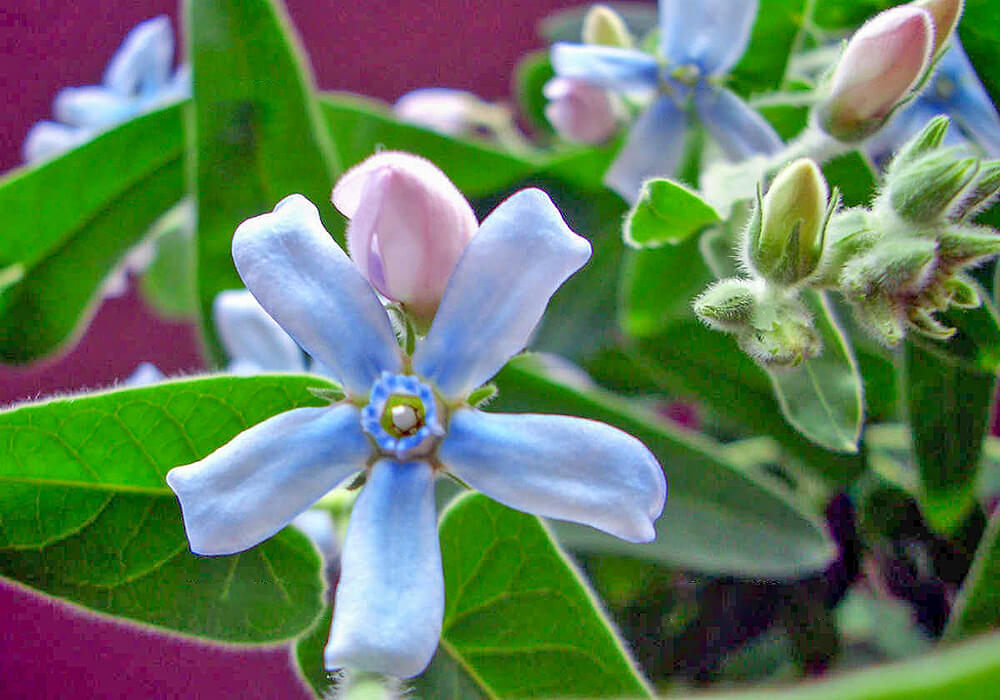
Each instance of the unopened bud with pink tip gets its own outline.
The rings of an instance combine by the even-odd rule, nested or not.
[[[372,156],[345,173],[333,190],[332,200],[337,209],[348,218],[347,237],[349,253],[362,274],[382,295],[399,304],[419,322],[428,322],[433,318],[455,265],[479,224],[468,202],[442,171],[425,159],[406,153],[386,151]]]
[[[911,5],[925,10],[931,14],[934,28],[934,45],[932,53],[934,57],[940,56],[947,46],[949,40],[957,26],[964,8],[964,0],[915,0]]]
[[[876,132],[888,119],[896,108],[913,90],[929,67],[934,46],[934,23],[930,12],[914,5],[904,5],[884,11],[865,23],[851,38],[833,74],[829,94],[816,108],[820,127],[836,139],[847,142],[859,141]]]
[[[617,95],[582,80],[567,78],[554,78],[546,83],[543,89],[543,94],[549,101],[545,108],[545,116],[560,135],[571,142],[587,144],[598,144],[608,140],[616,133],[620,120],[624,113],[624,108]]]

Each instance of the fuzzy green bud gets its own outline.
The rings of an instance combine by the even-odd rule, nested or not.
[[[751,280],[736,278],[727,278],[713,284],[694,300],[693,307],[695,314],[707,325],[716,330],[735,333],[744,330],[754,314],[756,304],[758,284]]]
[[[1000,195],[1000,160],[980,162],[980,167],[976,179],[967,189],[961,202],[953,213],[958,219],[969,219],[990,206]]]
[[[634,48],[633,38],[621,16],[611,8],[605,5],[594,5],[586,14],[583,21],[582,40],[586,44],[623,48]]]
[[[1000,254],[1000,236],[984,227],[964,226],[951,226],[937,234],[940,257],[944,263],[952,267],[963,267],[974,264],[995,255]]]
[[[901,315],[890,300],[882,294],[857,300],[854,304],[855,316],[860,326],[871,334],[876,340],[890,347],[897,345],[905,335],[905,329]]]
[[[936,267],[936,244],[932,239],[913,239],[885,240],[867,252],[851,259],[843,266],[840,276],[841,290],[848,299],[859,301],[878,294],[893,296],[915,294],[928,284]]]
[[[750,329],[738,335],[737,340],[740,348],[758,364],[769,369],[793,368],[799,366],[804,361],[816,357],[822,349],[822,341],[817,331],[810,325],[801,323],[794,319],[784,319],[777,322],[768,330]]]
[[[949,118],[943,115],[938,115],[926,123],[919,133],[912,137],[898,150],[889,167],[890,176],[896,170],[900,170],[940,147],[943,141],[950,124]]]
[[[964,6],[964,0],[917,0],[911,4],[928,12],[932,16],[934,27],[934,45],[932,57],[936,58],[943,52],[952,33],[958,25]]]
[[[916,223],[927,223],[947,215],[952,205],[973,180],[979,169],[979,161],[975,158],[956,159],[953,151],[945,150],[924,157],[906,167],[894,171],[888,179],[887,187],[891,205],[902,218]]]
[[[818,167],[812,160],[804,158],[795,161],[784,168],[776,177],[762,201],[758,199],[759,218],[755,217],[747,231],[747,256],[750,267],[766,280],[779,285],[790,285],[798,283],[814,272],[822,254],[824,234],[831,211],[826,182]]]

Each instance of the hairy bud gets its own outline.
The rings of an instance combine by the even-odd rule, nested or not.
[[[595,5],[585,14],[582,31],[582,41],[587,44],[621,48],[634,48],[634,40],[621,16],[611,8],[605,5]]]
[[[717,281],[694,300],[693,308],[697,316],[707,325],[719,331],[735,333],[744,330],[754,314],[759,284],[751,280],[736,278],[730,278]]]
[[[861,140],[877,131],[917,84],[928,68],[934,43],[934,25],[930,12],[912,5],[905,5],[884,11],[865,23],[851,38],[833,74],[829,94],[817,108],[818,124],[829,134],[840,141],[851,142]]]
[[[759,216],[753,217],[747,231],[746,240],[747,257],[751,268],[759,275],[770,282],[781,285],[791,285],[803,280],[815,271],[822,254],[825,229],[837,199],[832,207],[828,199],[827,185],[818,167],[811,159],[799,159],[783,169],[777,176],[763,199],[758,201]]]
[[[611,138],[617,131],[619,120],[624,111],[617,95],[582,80],[567,78],[554,78],[546,83],[543,89],[543,94],[549,101],[545,108],[545,116],[560,135],[572,142],[587,144],[599,144]]]
[[[887,179],[887,189],[891,205],[902,218],[917,223],[926,223],[947,215],[951,208],[975,177],[979,169],[979,161],[975,158],[956,159],[956,154],[948,149],[927,155],[904,168],[896,168]]]
[[[350,221],[346,232],[349,252],[364,277],[384,296],[401,304],[419,320],[429,320],[436,312],[452,270],[478,226],[476,218],[468,202],[442,171],[425,159],[405,153],[386,151],[370,157],[344,174],[333,191],[332,202]]]
[[[949,38],[957,26],[964,8],[964,0],[917,0],[911,5],[925,10],[932,16],[934,28],[934,40],[933,57],[935,58],[941,54],[947,44]]]

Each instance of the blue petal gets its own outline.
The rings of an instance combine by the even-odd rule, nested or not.
[[[324,229],[315,206],[301,195],[291,195],[278,203],[273,212],[249,219],[238,227],[233,240],[233,257],[238,271],[247,287],[268,313],[307,352],[329,367],[346,391],[357,397],[366,396],[372,383],[385,371],[399,373],[402,364],[399,349],[388,317],[372,288],[362,277],[353,263]]]
[[[419,674],[429,663],[438,645],[444,612],[444,587],[434,501],[433,473],[429,465],[420,462],[398,463],[383,459],[375,465],[352,511],[341,561],[342,571],[336,592],[332,630],[325,651],[325,666],[329,671],[344,667],[406,678]]]
[[[694,64],[706,75],[716,75],[727,72],[742,56],[749,42],[758,7],[758,0],[659,0],[659,11],[661,53],[673,64]]]
[[[333,407],[295,409],[278,415],[248,429],[200,461],[170,470],[165,480],[178,497],[191,550],[200,555],[224,555],[245,550],[272,536],[346,478],[363,467],[371,448],[360,427],[358,409],[350,404]]]
[[[174,50],[174,40],[169,18],[164,14],[136,25],[128,34],[104,71],[103,84],[116,93],[123,96],[147,95],[157,91],[167,83],[173,62]]]
[[[666,497],[666,480],[656,459],[640,441],[617,429],[599,422],[566,416],[527,414],[521,415],[491,414],[472,409],[460,409],[453,414],[448,435],[439,449],[439,457],[448,470],[466,483],[505,505],[537,515],[584,523],[632,542],[647,542],[655,537],[653,523],[661,515]]]
[[[604,177],[605,184],[630,202],[634,202],[645,180],[655,177],[669,177],[675,175],[685,148],[688,119],[687,114],[668,97],[659,99],[642,114],[633,126],[624,145]]]
[[[463,398],[491,377],[515,354],[522,350],[542,316],[550,298],[566,279],[586,263],[592,250],[589,242],[571,231],[548,196],[538,189],[527,189],[516,193],[502,203],[487,217],[471,240],[455,267],[429,333],[419,345],[413,357],[413,367],[448,399]]]
[[[942,71],[948,70],[949,76],[955,83],[955,91],[951,99],[953,105],[949,112],[955,122],[983,151],[990,158],[1000,158],[1000,117],[989,95],[977,75],[973,66],[957,40],[953,38],[953,46],[942,59]]]
[[[765,119],[747,105],[735,94],[725,89],[712,87],[701,87],[695,91],[694,105],[704,126],[721,147],[727,158],[734,161],[742,160],[757,154],[770,155],[779,151],[783,146],[783,142],[777,133]]]
[[[566,43],[555,43],[549,51],[553,68],[559,77],[581,79],[598,86],[620,91],[656,87],[658,80],[658,63],[654,57],[639,51],[627,49]]]
[[[26,163],[34,163],[44,159],[54,157],[83,143],[90,139],[94,132],[89,129],[73,127],[50,121],[40,121],[33,125],[26,136],[22,149],[23,158]]]
[[[137,106],[134,102],[104,88],[96,86],[63,88],[56,96],[53,103],[53,114],[57,121],[73,126],[94,128],[106,127],[128,119],[136,113]]]
[[[163,373],[156,365],[149,362],[141,362],[133,372],[123,383],[125,386],[134,387],[139,387],[152,385],[163,381],[166,377]]]
[[[284,372],[305,372],[305,359],[300,348],[268,314],[247,290],[226,290],[217,295],[213,304],[213,318],[221,343],[234,364],[242,369],[237,373]]]

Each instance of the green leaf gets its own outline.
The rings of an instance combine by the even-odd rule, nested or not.
[[[445,583],[445,612],[441,641],[434,661],[426,674],[413,683],[420,698],[531,697],[648,697],[652,694],[582,577],[559,549],[537,518],[506,508],[480,494],[469,494],[456,499],[443,513],[439,527]]]
[[[313,691],[317,697],[324,697],[330,692],[332,684],[328,673],[325,668],[324,651],[331,629],[333,613],[331,606],[327,605],[313,625],[296,643],[292,652],[296,669],[302,680],[306,682]]]
[[[855,29],[871,17],[881,11],[898,4],[892,0],[816,0],[813,8],[812,19],[824,28],[835,29]]]
[[[994,104],[1000,104],[1000,78],[997,74],[996,67],[997,48],[1000,43],[1000,8],[990,0],[965,0],[963,16],[959,26],[959,34],[962,44]]]
[[[523,54],[515,67],[513,79],[518,108],[530,125],[543,136],[554,138],[556,133],[545,115],[545,108],[548,102],[543,93],[544,84],[556,76],[550,61],[548,49]]]
[[[163,479],[169,468],[199,460],[245,429],[277,413],[301,406],[320,404],[307,389],[330,384],[320,377],[284,375],[241,378],[223,376],[179,381],[18,406],[0,414],[0,440],[6,447],[0,454],[0,574],[35,589],[104,613],[178,632],[232,642],[257,643],[289,639],[309,627],[321,610],[320,561],[308,539],[290,529],[246,552],[228,557],[196,557],[189,552],[177,501]]]
[[[989,631],[1000,627],[1000,513],[994,513],[981,539],[972,564],[966,576],[954,605],[944,633],[944,639],[957,639]]]
[[[932,527],[947,534],[960,524],[974,504],[976,475],[984,441],[991,423],[991,413],[996,387],[996,374],[1000,364],[1000,330],[995,311],[985,292],[980,292],[984,302],[980,308],[944,315],[945,323],[957,327],[958,333],[948,341],[938,342],[910,335],[905,348],[906,376],[905,393],[916,459],[922,487],[919,498],[925,516]]]
[[[0,239],[0,361],[24,363],[56,352],[82,331],[81,321],[98,304],[100,284],[123,258],[128,249],[138,243],[154,220],[183,196],[184,185],[182,155],[183,143],[181,107],[177,105],[134,119],[35,169],[18,169],[0,181],[0,208],[4,213],[4,229]]]
[[[720,221],[720,215],[697,194],[683,185],[666,179],[654,179],[644,183],[637,201],[626,218],[623,233],[625,242],[634,248],[657,247],[670,243],[676,244],[686,240],[707,226]]]
[[[778,88],[783,80],[787,63],[797,41],[807,4],[806,0],[760,0],[758,11],[749,43],[743,57],[731,72],[732,89],[744,96]]]
[[[844,207],[864,206],[870,203],[875,193],[877,186],[875,174],[863,155],[858,151],[851,151],[829,161],[822,166],[822,172],[830,187],[839,187]]]
[[[701,259],[699,238],[693,236],[680,244],[653,249],[626,252],[623,274],[623,306],[621,314],[621,323],[626,333],[636,336],[649,336],[660,332],[672,322],[693,318],[692,301],[715,279]]]
[[[830,450],[849,453],[857,453],[864,414],[864,404],[862,380],[852,349],[842,333],[825,294],[808,290],[803,292],[803,298],[813,312],[815,322],[823,340],[823,351],[818,357],[806,360],[797,368],[768,371],[782,413],[791,425],[812,441]]]
[[[423,156],[437,165],[466,196],[473,198],[488,195],[508,187],[538,168],[540,162],[527,154],[520,156],[511,154],[496,146],[483,142],[443,135],[425,128],[397,121],[387,107],[374,100],[347,93],[329,93],[320,97],[320,107],[327,126],[337,146],[345,167],[355,164],[381,150],[402,150]]]
[[[943,697],[952,700],[978,700],[993,696],[1000,681],[1000,635],[993,634],[965,643],[939,647],[936,651],[894,664],[884,664],[858,671],[833,674],[828,680],[802,682],[789,686],[773,686],[760,690],[676,696],[702,700],[769,700],[778,696],[784,700],[938,700]]]
[[[666,474],[669,492],[664,514],[656,524],[658,536],[652,544],[634,545],[582,526],[559,523],[554,526],[563,542],[571,548],[629,555],[707,572],[771,578],[793,577],[822,569],[835,557],[835,550],[822,525],[789,495],[741,470],[723,456],[721,446],[707,438],[676,427],[666,421],[641,412],[625,402],[596,389],[584,390],[573,388],[546,377],[528,357],[513,361],[496,377],[501,393],[491,409],[515,412],[564,413],[609,423],[637,437],[657,456]]]
[[[213,300],[221,290],[243,287],[231,260],[231,240],[237,225],[247,218],[271,211],[276,203],[292,193],[302,193],[317,205],[328,229],[342,239],[343,222],[327,204],[338,168],[336,156],[313,95],[313,82],[298,41],[279,0],[186,0],[184,15],[194,82],[194,181],[198,210],[198,273],[200,302],[206,339],[217,360],[223,359],[210,319]]]
[[[740,424],[754,434],[766,434],[772,436],[788,451],[813,472],[835,485],[847,485],[864,471],[864,461],[858,456],[831,453],[805,438],[784,419],[767,374],[739,350],[731,337],[709,329],[695,320],[677,322],[657,335],[639,340],[625,352],[641,374],[662,390],[684,399],[693,399],[702,403],[718,417]],[[616,379],[602,374],[598,378],[614,388]]]
[[[196,250],[193,203],[187,199],[168,213],[155,225],[150,237],[155,250],[153,261],[141,275],[140,288],[144,300],[160,315],[171,320],[195,320],[198,316],[197,281],[195,276],[197,266],[195,258]]]

